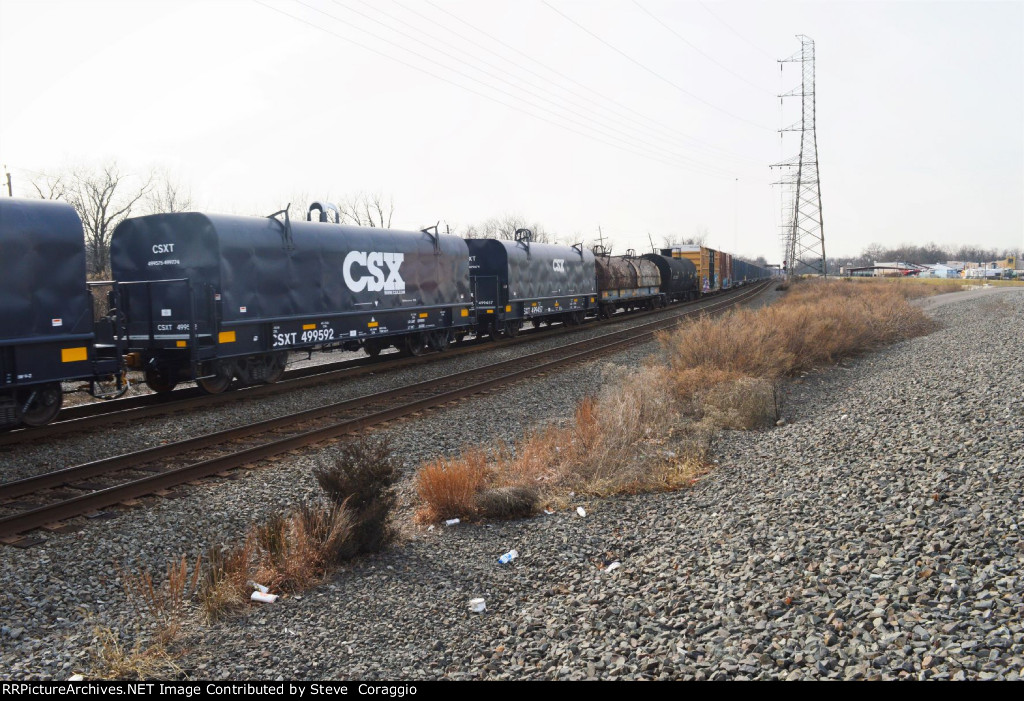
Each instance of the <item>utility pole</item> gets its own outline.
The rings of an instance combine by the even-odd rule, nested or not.
[[[783,209],[784,264],[788,264],[787,272],[792,275],[811,273],[823,276],[827,275],[816,135],[815,67],[814,41],[805,35],[796,35],[801,42],[801,50],[787,59],[779,60],[781,71],[785,62],[801,63],[802,80],[800,86],[780,96],[780,100],[789,97],[801,97],[801,121],[778,131],[800,133],[800,150],[797,156],[771,166],[771,168],[796,168],[795,174],[784,174],[778,183],[789,188],[791,203]]]
[[[13,197],[12,190],[12,181],[10,172],[7,172],[7,167],[5,163],[4,168],[6,175],[6,183],[9,197]]]

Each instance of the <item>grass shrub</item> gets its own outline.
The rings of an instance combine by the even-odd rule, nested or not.
[[[422,520],[432,521],[455,518],[466,519],[475,518],[477,511],[476,497],[478,493],[484,489],[488,480],[488,461],[485,453],[479,449],[471,449],[464,452],[460,458],[449,459],[439,458],[425,464],[418,472],[415,481],[416,492],[426,509],[419,515]]]
[[[397,464],[387,439],[375,440],[359,437],[341,445],[328,464],[319,465],[314,471],[314,476],[329,499],[335,504],[348,510],[351,514],[350,537],[338,543],[337,559],[347,559],[361,553],[377,552],[392,542],[396,534],[391,522],[396,500],[394,485],[398,478]]]
[[[476,512],[480,517],[488,519],[514,519],[527,517],[537,512],[539,504],[540,494],[536,487],[522,486],[506,486],[484,489],[475,495]]]

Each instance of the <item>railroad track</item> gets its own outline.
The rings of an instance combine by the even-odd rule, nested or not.
[[[575,333],[594,328],[588,323],[581,327],[563,327],[536,329],[522,332],[516,339],[476,340],[450,348],[445,353],[431,353],[424,356],[398,358],[392,352],[381,358],[360,358],[326,363],[289,370],[281,381],[273,384],[242,387],[217,395],[209,395],[196,387],[179,389],[167,394],[148,394],[107,401],[99,401],[66,408],[61,413],[58,421],[45,426],[32,428],[24,427],[0,433],[0,446],[34,442],[60,435],[82,431],[92,431],[116,424],[196,409],[222,406],[235,402],[252,400],[306,387],[347,380],[373,373],[390,372],[458,357],[465,354],[528,343],[540,339]],[[665,309],[652,311],[617,315],[601,325],[638,320],[650,315],[665,314]],[[677,308],[686,310],[735,298],[743,290],[722,296],[685,303]]]
[[[120,504],[130,504],[146,495],[167,495],[170,488],[215,475],[228,477],[234,469],[347,434],[494,389],[537,374],[651,340],[657,332],[673,327],[688,317],[722,311],[755,297],[772,285],[770,281],[725,299],[716,300],[678,315],[555,348],[406,386],[211,434],[75,466],[0,485],[0,541],[15,545],[35,544],[19,535],[39,527],[59,528],[59,522]]]

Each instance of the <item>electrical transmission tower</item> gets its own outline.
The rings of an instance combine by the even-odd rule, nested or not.
[[[800,132],[800,149],[798,155],[770,167],[787,169],[778,183],[784,187],[790,203],[783,207],[782,237],[787,271],[790,275],[809,274],[826,275],[826,266],[815,121],[815,79],[814,40],[804,35],[796,35],[801,42],[801,49],[791,57],[779,61],[781,71],[783,62],[801,63],[802,79],[800,86],[778,97],[801,97],[801,120],[779,132]]]

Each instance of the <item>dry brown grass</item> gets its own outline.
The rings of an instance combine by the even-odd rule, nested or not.
[[[785,299],[776,305],[755,310],[742,309],[718,318],[704,317],[660,338],[667,365],[607,368],[598,395],[581,401],[572,419],[564,425],[537,428],[510,450],[500,450],[489,456],[477,447],[467,450],[461,458],[436,461],[423,466],[417,478],[418,493],[425,506],[420,516],[427,520],[480,516],[480,495],[489,490],[516,487],[538,490],[542,499],[553,505],[565,505],[569,493],[600,496],[689,486],[708,470],[714,437],[721,430],[767,428],[778,420],[781,408],[780,379],[884,344],[925,333],[933,327],[928,317],[906,300],[920,295],[945,291],[946,285],[909,285],[902,281],[881,281],[861,284],[812,280],[792,284]]]
[[[774,379],[830,363],[840,358],[869,350],[880,345],[926,333],[933,328],[933,322],[918,308],[907,303],[909,287],[898,281],[862,284],[822,281],[806,281],[794,286],[784,301],[776,305],[755,310],[741,309],[719,318],[704,317],[674,332],[662,335],[661,339],[673,376],[680,376],[690,385],[693,370],[709,370],[756,378]]]
[[[456,518],[470,519],[476,516],[476,496],[486,486],[488,479],[488,460],[486,455],[480,448],[473,448],[465,451],[460,458],[451,459],[441,458],[429,462],[420,469],[417,475],[415,484],[417,493],[426,508],[419,514],[420,520],[431,521]]]
[[[145,645],[137,640],[129,647],[123,644],[115,631],[108,627],[101,627],[94,630],[95,640],[92,649],[95,665],[89,675],[104,679],[129,680],[168,679],[181,674],[183,670],[176,664],[177,656],[161,643]]]
[[[248,606],[250,570],[256,558],[253,537],[246,537],[241,546],[230,548],[215,545],[209,549],[207,555],[207,565],[199,594],[199,598],[208,621],[222,620]]]
[[[275,592],[292,593],[304,590],[322,578],[339,559],[339,553],[351,537],[353,529],[353,516],[344,505],[318,504],[303,506],[286,516],[276,516],[253,528],[252,535],[257,545],[257,561],[254,573],[255,580]]]
[[[198,592],[202,567],[202,556],[197,557],[189,576],[189,562],[183,554],[180,559],[168,562],[166,576],[162,584],[156,584],[151,573],[147,571],[137,575],[124,570],[121,575],[123,586],[129,600],[134,606],[139,615],[152,618],[157,625],[157,636],[161,643],[170,644],[177,636],[180,629],[180,622],[186,603]]]

